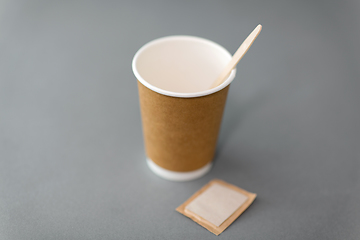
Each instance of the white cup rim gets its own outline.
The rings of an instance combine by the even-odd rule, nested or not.
[[[144,45],[138,50],[134,56],[132,63],[132,69],[134,74],[139,81],[146,87],[160,94],[169,96],[173,97],[188,98],[205,96],[220,91],[226,87],[232,82],[235,77],[236,72],[236,68],[232,70],[229,76],[223,83],[216,87],[204,91],[189,93],[183,93],[168,91],[157,87],[151,84],[143,78],[137,70],[136,63],[140,55],[148,48],[155,44],[165,41],[177,39],[179,40],[183,39],[184,40],[191,40],[201,42],[205,44],[211,45],[213,47],[217,48],[222,51],[229,56],[229,62],[232,56],[225,48],[218,44],[214,42],[207,39],[202,38],[193,36],[181,35],[175,35],[173,36],[169,36],[156,39],[151,41]]]

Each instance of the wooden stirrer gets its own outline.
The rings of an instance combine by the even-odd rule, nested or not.
[[[226,66],[217,79],[211,86],[211,88],[213,88],[221,84],[236,66],[243,56],[244,56],[259,34],[262,28],[263,27],[259,24],[250,34],[244,41],[240,46],[233,56],[229,63]]]

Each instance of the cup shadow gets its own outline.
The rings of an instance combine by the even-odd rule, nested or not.
[[[245,103],[240,106],[229,97],[225,109],[223,119],[218,140],[217,147],[215,153],[213,161],[215,165],[218,158],[222,151],[227,144],[229,140],[234,133],[234,129],[235,129],[240,125],[242,121],[246,116],[248,114],[252,111],[256,109],[269,99],[269,95],[265,93],[260,93],[250,99]]]

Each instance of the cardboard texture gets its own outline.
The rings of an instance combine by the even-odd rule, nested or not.
[[[217,140],[227,96],[229,86],[219,91],[212,94],[200,97],[188,98],[172,97],[157,93],[146,87],[138,81],[138,85],[144,137],[147,156],[155,163],[161,167],[171,171],[185,172],[199,169],[212,161],[215,151]]]
[[[230,184],[218,179],[214,179],[207,184],[198,191],[186,201],[175,210],[188,217],[216,235],[218,235],[224,231],[233,222],[249,207],[256,197],[256,193],[251,193],[234,185]],[[191,206],[191,203],[199,197],[211,187],[218,184],[230,189],[239,193],[247,197],[245,201],[239,198],[240,202],[241,200],[240,206],[231,213],[229,217],[218,226],[206,219],[191,211],[189,207],[186,206]],[[206,210],[210,212],[216,210],[217,206],[212,204],[213,203],[218,202],[209,200],[210,203],[202,202],[206,204],[204,204],[202,211]],[[209,219],[212,219],[211,213]],[[223,202],[227,204],[227,201]],[[218,207],[223,207],[222,205]]]

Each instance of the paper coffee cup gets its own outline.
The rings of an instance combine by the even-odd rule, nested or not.
[[[138,81],[138,86],[143,129],[147,159],[150,169],[158,175],[169,180],[182,181],[191,180],[202,176],[210,170],[216,147],[217,140],[230,83],[234,78],[236,72],[235,68],[226,80],[220,85],[215,88],[209,89],[212,84],[232,57],[228,51],[214,42],[201,38],[189,36],[169,36],[152,41],[145,45],[135,54],[132,64],[133,71]]]

